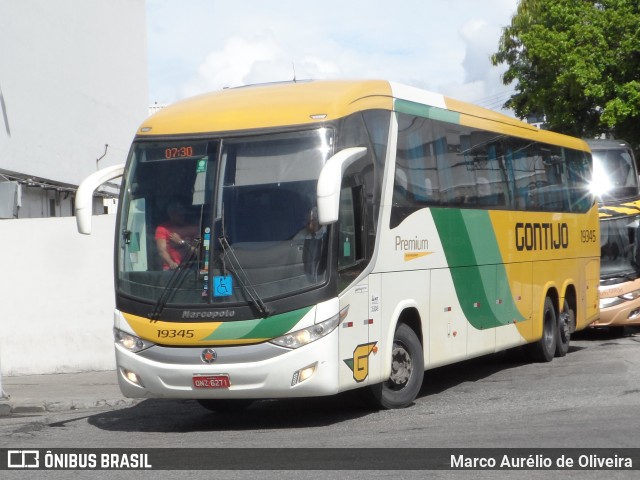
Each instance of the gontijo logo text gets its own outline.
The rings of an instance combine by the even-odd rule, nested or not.
[[[569,245],[569,231],[567,223],[519,223],[515,224],[515,233],[516,249],[519,251],[525,250],[529,251],[534,250],[547,250],[566,249]]]

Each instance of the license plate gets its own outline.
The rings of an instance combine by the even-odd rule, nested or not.
[[[229,388],[231,385],[229,375],[223,374],[216,375],[193,375],[193,384],[195,388]]]

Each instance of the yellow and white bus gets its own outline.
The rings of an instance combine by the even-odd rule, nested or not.
[[[640,325],[640,243],[637,238],[640,231],[640,193],[637,167],[633,152],[625,141],[612,139],[610,140],[587,140],[593,154],[593,172],[592,189],[598,198],[601,234],[600,319],[592,324],[593,327],[608,327],[610,331],[620,334],[624,333],[625,326]]]
[[[599,233],[597,204],[589,190],[591,159],[587,144],[582,140],[539,130],[514,119],[436,94],[383,80],[295,82],[228,89],[175,103],[150,117],[137,131],[126,166],[98,172],[84,181],[76,196],[79,231],[89,233],[91,192],[97,185],[124,172],[116,238],[115,345],[120,388],[127,397],[191,398],[212,410],[244,407],[254,399],[330,395],[362,386],[383,409],[409,406],[420,392],[424,370],[525,344],[541,362],[567,354],[571,333],[590,324],[598,317]],[[164,232],[177,209],[182,216],[179,237]],[[168,243],[180,253],[174,260],[160,259]]]

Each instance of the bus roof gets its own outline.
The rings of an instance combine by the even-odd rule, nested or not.
[[[559,144],[580,150],[589,151],[587,144],[582,140],[543,130],[503,114],[438,94],[384,80],[317,80],[275,83],[224,89],[183,100],[164,108],[147,119],[137,131],[139,137],[162,135],[199,134],[251,130],[281,126],[297,126],[322,123],[344,117],[355,112],[370,109],[396,110],[496,132],[526,138],[544,143]]]
[[[606,150],[625,149],[632,150],[628,143],[623,140],[615,139],[585,139],[587,143],[590,147],[592,151],[601,150]]]

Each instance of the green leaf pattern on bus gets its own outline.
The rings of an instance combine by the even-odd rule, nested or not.
[[[431,209],[432,215],[439,234],[450,270],[459,302],[468,321],[475,329],[487,329],[525,320],[515,304],[510,291],[508,295],[499,295],[497,289],[499,285],[508,287],[510,284],[488,212],[479,210]],[[501,298],[501,304],[496,302],[496,298]]]
[[[307,306],[306,308],[271,316],[263,319],[240,321],[224,322],[213,332],[202,340],[237,340],[270,339],[280,336],[290,331],[312,308]]]

